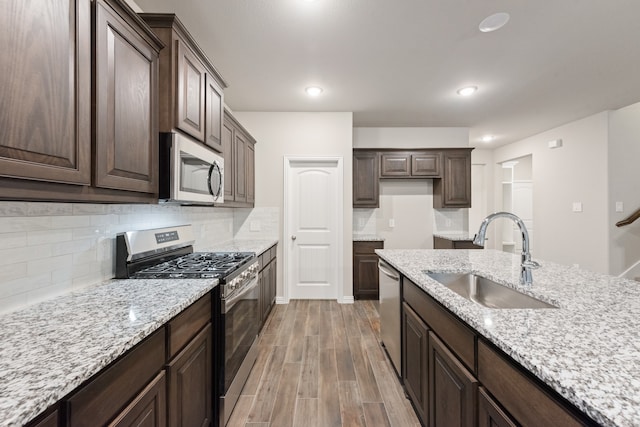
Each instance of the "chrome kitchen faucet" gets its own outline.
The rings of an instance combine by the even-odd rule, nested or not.
[[[532,274],[531,269],[536,269],[540,267],[540,264],[531,259],[530,251],[529,234],[523,221],[517,215],[507,212],[497,212],[489,215],[481,223],[480,228],[474,239],[473,244],[484,247],[485,236],[488,225],[496,218],[508,218],[514,221],[520,230],[522,237],[521,268],[520,277],[520,283],[528,286],[532,286]]]

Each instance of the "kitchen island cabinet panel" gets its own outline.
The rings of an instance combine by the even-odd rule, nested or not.
[[[477,397],[478,380],[465,368],[434,333],[429,332],[429,411],[430,427],[447,426],[474,427],[476,423]]]
[[[484,387],[479,387],[478,392],[478,427],[517,427],[517,425],[489,395]]]
[[[4,104],[0,116],[0,176],[89,185],[91,178],[91,3],[87,0],[52,0],[45,2],[31,2],[20,0],[3,1],[3,11],[0,15],[0,39],[4,51],[0,58],[0,98]]]
[[[412,401],[418,416],[426,426],[429,419],[429,401],[428,344],[429,330],[427,326],[417,314],[411,309],[409,305],[403,302],[402,319],[402,377],[405,389]]]
[[[483,341],[478,342],[478,378],[483,385],[517,421],[523,427],[546,425],[573,427],[589,425],[579,419],[569,411],[567,406],[560,403],[518,369],[513,363],[507,360]]]
[[[473,331],[444,308],[407,278],[402,277],[404,298],[412,308],[429,326],[457,355],[464,364],[472,371],[475,366],[475,357],[476,337]]]
[[[26,427],[59,427],[59,419],[60,415],[58,409],[56,409],[47,415],[39,417],[26,425]]]

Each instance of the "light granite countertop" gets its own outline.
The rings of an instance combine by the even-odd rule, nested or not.
[[[385,239],[377,235],[371,234],[354,234],[353,237],[353,241],[384,241]]]
[[[594,420],[604,426],[640,426],[640,283],[539,260],[543,267],[533,271],[534,282],[530,290],[523,289],[519,283],[519,256],[493,250],[386,250],[376,250],[378,255],[419,286],[478,332]],[[556,305],[560,309],[493,309],[485,308],[465,299],[427,276],[425,270],[436,272],[473,272]]]
[[[153,280],[112,280],[46,301],[22,310],[0,316],[0,424],[4,426],[21,426],[72,391],[111,362],[151,334],[217,285],[217,279],[193,279],[185,280],[157,279]]]
[[[217,245],[210,247],[205,250],[200,250],[201,252],[216,251],[248,252],[254,252],[258,255],[260,255],[278,242],[278,239],[236,239],[224,242]]]
[[[465,232],[464,230],[459,232],[443,232],[433,233],[434,237],[438,237],[449,240],[456,241],[471,241],[475,238],[475,233]]]

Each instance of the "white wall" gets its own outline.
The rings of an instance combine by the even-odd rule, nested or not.
[[[536,230],[534,257],[565,264],[579,264],[581,268],[604,273],[608,272],[609,247],[608,232],[608,174],[607,170],[608,142],[608,112],[603,112],[556,128],[518,142],[494,150],[494,162],[498,163],[531,154],[533,165],[533,220]],[[502,171],[496,167],[494,177],[495,208],[500,210]],[[549,149],[547,143],[556,139],[563,139],[563,148]],[[572,202],[582,202],[584,212],[578,213],[572,212]]]
[[[353,140],[354,148],[422,148],[467,147],[469,144],[469,133],[468,128],[456,127],[368,127],[357,128],[353,128]]]
[[[472,173],[472,206],[468,211],[468,231],[472,236],[478,231],[481,221],[489,214],[495,211],[494,206],[494,193],[493,189],[494,171],[495,166],[493,150],[479,148],[475,148],[471,153]],[[494,229],[489,229],[487,233],[488,239],[484,245],[488,248],[493,248],[496,240],[494,236]]]
[[[609,269],[611,274],[617,275],[640,259],[640,220],[621,228],[616,227],[615,223],[628,216],[640,207],[640,102],[628,107],[610,112],[609,131],[609,192],[608,211],[609,217],[608,228],[610,235]],[[615,202],[624,202],[624,213],[615,212]]]
[[[283,229],[283,215],[282,211],[284,194],[283,173],[283,159],[284,155],[297,156],[338,156],[343,158],[344,178],[344,192],[342,196],[344,205],[343,220],[344,224],[343,235],[343,281],[344,297],[352,297],[352,117],[352,113],[312,113],[242,112],[234,111],[234,115],[258,141],[255,148],[256,158],[256,208],[274,207],[280,209],[280,234]],[[283,262],[278,262],[278,283],[277,296],[283,296],[283,275],[282,270]],[[283,245],[278,246],[278,258],[283,256]],[[280,235],[280,241],[285,242],[284,236]]]

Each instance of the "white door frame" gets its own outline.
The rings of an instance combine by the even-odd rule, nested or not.
[[[289,190],[289,185],[291,178],[289,174],[292,163],[302,164],[307,163],[311,164],[326,163],[327,166],[336,164],[337,184],[339,188],[339,193],[336,202],[336,206],[339,213],[336,226],[335,234],[337,254],[337,266],[338,270],[337,281],[337,301],[341,303],[349,302],[353,302],[353,296],[350,300],[344,296],[344,244],[343,240],[344,218],[344,181],[343,158],[338,156],[305,157],[291,156],[284,156],[284,162],[283,167],[284,171],[283,210],[284,208],[283,225],[283,294],[282,298],[278,297],[276,303],[288,303],[290,291],[289,268],[289,261],[291,258],[291,252],[289,242],[292,233],[290,229],[289,206],[288,194]]]

